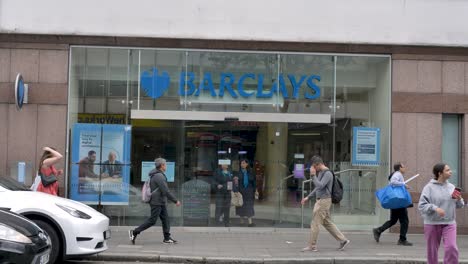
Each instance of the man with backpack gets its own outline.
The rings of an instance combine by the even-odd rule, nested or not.
[[[154,169],[149,173],[150,181],[151,197],[149,202],[151,209],[151,216],[141,225],[133,230],[129,230],[129,238],[134,245],[136,237],[142,232],[155,224],[158,217],[161,219],[164,238],[163,243],[168,244],[174,244],[178,242],[172,238],[171,239],[169,218],[167,208],[167,201],[168,199],[178,206],[182,205],[170,191],[167,184],[167,179],[165,174],[166,168],[166,160],[162,158],[156,158],[155,163],[156,169]]]
[[[389,228],[394,225],[399,221],[400,223],[400,236],[397,244],[404,246],[412,246],[412,243],[408,242],[406,236],[408,229],[409,221],[407,207],[402,207],[404,208],[391,209],[390,219],[381,226],[373,229],[373,235],[376,242],[379,242],[380,237],[383,232]],[[399,162],[394,164],[394,172],[388,177],[389,185],[398,186],[406,186],[405,181],[403,175],[406,171],[406,166]]]
[[[310,175],[315,187],[311,193],[300,202],[303,206],[312,196],[316,195],[316,202],[313,210],[313,214],[311,224],[311,235],[309,245],[302,250],[303,252],[308,251],[318,251],[317,246],[317,241],[320,225],[323,225],[328,232],[340,243],[338,250],[343,250],[350,242],[341,232],[331,220],[330,213],[330,208],[333,200],[338,201],[343,197],[335,199],[339,197],[332,197],[334,182],[338,182],[332,171],[324,165],[322,158],[318,156],[313,156],[311,159]],[[318,176],[316,176],[316,172],[318,172]],[[337,196],[340,194],[336,192]]]

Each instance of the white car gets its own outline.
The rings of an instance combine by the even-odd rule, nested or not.
[[[109,218],[90,207],[79,202],[39,192],[30,191],[26,186],[8,177],[0,177],[0,208],[5,208],[29,218],[45,231],[50,238],[51,242],[51,246],[50,263],[60,263],[65,259],[78,256],[95,254],[107,250],[107,241],[110,237]]]

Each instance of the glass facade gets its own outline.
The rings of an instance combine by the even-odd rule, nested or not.
[[[309,225],[314,201],[302,208],[299,200],[313,188],[308,173],[298,169],[307,166],[311,155],[321,155],[328,166],[334,170],[344,183],[345,197],[339,205],[334,205],[334,220],[344,228],[363,229],[378,222],[380,214],[374,195],[376,187],[384,184],[389,171],[391,61],[389,56],[373,56],[342,54],[321,54],[195,50],[108,48],[73,46],[71,50],[69,100],[69,153],[77,153],[77,157],[69,157],[69,191],[81,199],[88,187],[93,186],[96,195],[86,201],[110,217],[113,225],[136,225],[149,215],[149,207],[141,201],[141,188],[156,157],[164,157],[170,164],[168,172],[169,187],[182,202],[182,207],[169,206],[173,225],[196,226],[213,226],[225,216],[216,212],[219,193],[213,179],[221,163],[227,163],[234,176],[240,173],[240,160],[247,159],[255,177],[257,195],[254,202],[255,220],[257,226],[276,227],[300,227]],[[352,156],[359,151],[353,136],[353,128],[378,128],[380,134],[372,155],[379,157],[374,166],[352,162]],[[116,147],[108,147],[107,130],[115,131],[120,125],[129,131],[128,141]],[[119,163],[123,175],[110,176],[108,162],[112,152],[120,159],[127,156],[125,144],[129,144],[128,153],[129,160]],[[91,147],[98,149],[92,168],[94,174],[87,176],[78,172]],[[120,186],[113,193],[128,196],[120,202],[104,199],[112,193],[112,186]],[[231,226],[239,226],[239,217],[231,206],[230,218]],[[100,134],[93,134],[92,129],[100,129]]]

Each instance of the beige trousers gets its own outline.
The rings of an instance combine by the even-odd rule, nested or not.
[[[331,198],[321,199],[316,201],[313,211],[312,219],[311,223],[311,227],[310,246],[316,246],[319,232],[320,228],[320,225],[323,225],[326,230],[337,240],[341,242],[347,240],[345,236],[341,233],[334,223],[331,221],[330,212],[331,202]]]

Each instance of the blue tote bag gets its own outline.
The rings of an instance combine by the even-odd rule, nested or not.
[[[392,209],[405,208],[411,205],[412,203],[411,197],[405,186],[396,186],[388,185],[383,188],[376,191],[376,195],[381,204],[383,208],[388,209]]]

